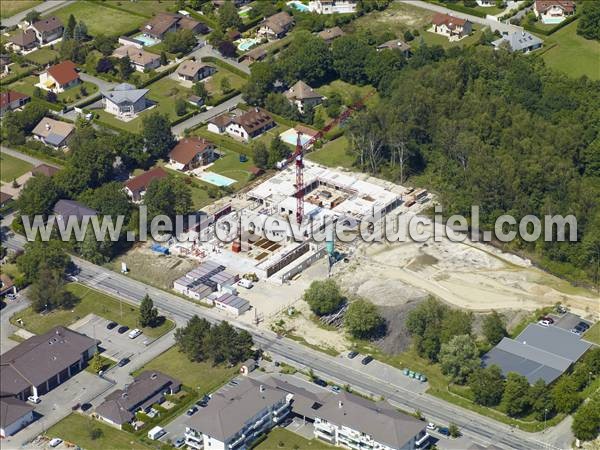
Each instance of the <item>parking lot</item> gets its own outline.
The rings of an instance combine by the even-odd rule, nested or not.
[[[569,331],[573,328],[580,322],[585,322],[590,328],[592,325],[592,323],[588,321],[583,319],[578,315],[573,313],[568,312],[562,315],[552,314],[548,315],[555,320],[554,325],[565,330]]]
[[[118,326],[110,330],[106,328],[109,321],[96,315],[90,314],[71,326],[71,328],[79,332],[101,341],[100,346],[104,351],[102,355],[118,361],[123,358],[138,354],[145,350],[144,342],[148,338],[142,334],[133,340],[128,337],[129,330],[120,335],[118,332]]]

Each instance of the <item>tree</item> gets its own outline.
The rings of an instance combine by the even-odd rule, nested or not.
[[[341,79],[356,84],[365,84],[368,80],[365,70],[365,65],[374,49],[367,44],[364,40],[360,39],[353,35],[347,35],[339,38],[334,41],[331,49],[333,61],[333,66]]]
[[[442,343],[446,343],[458,335],[470,335],[472,331],[472,326],[473,314],[470,312],[466,312],[456,309],[449,309],[446,313],[442,321],[441,332],[440,338]]]
[[[530,402],[535,419],[539,421],[542,421],[552,417],[554,415],[555,411],[554,403],[550,392],[543,379],[539,379],[529,390]]]
[[[320,316],[332,313],[338,310],[344,304],[345,300],[334,280],[329,279],[322,281],[317,280],[312,282],[309,288],[303,293],[303,298],[309,305],[312,312],[319,316]]]
[[[67,25],[65,28],[65,32],[68,32],[69,37],[73,37],[76,25],[77,25],[76,19],[73,14],[70,14]]]
[[[474,340],[468,335],[456,335],[449,342],[441,345],[439,360],[442,373],[451,377],[453,382],[460,384],[464,384],[467,380],[470,374],[474,372],[480,365],[479,354],[477,346]]]
[[[46,96],[46,101],[48,101],[50,103],[57,103],[58,99],[58,97],[56,93],[52,91],[47,91]]]
[[[96,72],[99,73],[105,73],[112,72],[114,69],[113,63],[111,59],[109,58],[103,57],[98,60],[98,61],[96,65]]]
[[[325,81],[332,75],[333,67],[331,53],[328,46],[323,39],[305,30],[300,30],[294,34],[292,41],[288,47],[281,52],[281,56],[278,60],[276,70],[281,73],[282,78],[290,85],[297,80],[302,80],[311,86]]]
[[[585,441],[590,441],[597,438],[600,430],[600,395],[597,391],[589,400],[588,402],[581,406],[573,416],[572,430],[576,438]]]
[[[170,123],[167,117],[157,112],[152,113],[143,118],[143,135],[147,150],[153,158],[159,158],[164,157],[175,144],[175,139],[172,133]]]
[[[217,47],[222,56],[230,58],[235,57],[237,53],[236,47],[232,42],[227,40],[224,40],[219,43]]]
[[[31,285],[28,292],[28,296],[31,302],[32,307],[37,313],[45,310],[49,311],[57,308],[61,308],[65,309],[70,308],[75,304],[76,300],[73,294],[65,289],[65,283],[60,272],[56,271],[46,263],[41,266],[39,273]]]
[[[456,438],[460,436],[461,435],[459,427],[453,422],[452,421],[449,425],[448,429],[451,437]]]
[[[167,65],[168,63],[168,59],[166,53],[167,52],[161,51],[160,56],[160,65],[163,66]]]
[[[17,261],[17,265],[19,269],[24,275],[28,282],[34,282],[38,277],[43,267],[62,276],[71,265],[71,261],[65,250],[62,242],[55,240],[51,240],[47,242],[38,241],[28,242],[25,246],[25,253],[18,257]]]
[[[35,10],[31,10],[25,15],[24,20],[30,24],[32,24],[40,19],[41,15],[40,11]]]
[[[193,85],[192,89],[195,95],[199,97],[205,101],[207,100],[209,96],[208,92],[204,83],[200,81],[198,81]]]
[[[513,372],[509,372],[506,378],[506,382],[502,400],[502,405],[507,414],[512,417],[522,416],[526,413],[530,406],[529,387],[529,383],[525,377],[519,374]]]
[[[73,39],[76,41],[81,42],[87,39],[88,37],[88,30],[86,24],[82,21],[81,21],[75,26],[73,34]]]
[[[52,211],[54,205],[59,198],[59,191],[52,177],[38,176],[29,179],[24,186],[16,202],[16,207],[20,212],[21,216],[29,216],[31,223],[36,215],[40,215],[47,217]]]
[[[581,399],[574,382],[572,378],[567,375],[562,375],[554,385],[552,392],[552,397],[557,411],[562,413],[569,414],[581,403]]]
[[[181,351],[187,356],[190,361],[198,362],[204,360],[205,356],[203,350],[203,339],[212,325],[204,318],[201,319],[195,315],[190,319],[185,327],[177,329],[175,333],[175,341]]]
[[[600,4],[596,1],[584,1],[581,6],[581,11],[577,26],[577,33],[587,39],[600,40]]]
[[[241,27],[242,23],[241,17],[239,16],[237,8],[233,2],[224,2],[219,9],[218,16],[218,20],[220,27],[224,30],[231,28],[239,29]]]
[[[94,355],[90,361],[90,366],[92,370],[94,373],[98,373],[102,370],[103,366],[103,362],[101,357],[98,351],[97,350],[94,354]]]
[[[403,36],[405,41],[409,42],[413,40],[414,40],[414,35],[408,30],[406,30]]]
[[[448,308],[437,300],[431,297],[424,302],[420,304],[408,313],[406,324],[407,329],[412,336],[414,345],[416,350],[419,355],[427,357],[432,361],[437,361],[438,356],[441,344],[440,338],[442,321],[447,312]]]
[[[350,304],[344,316],[344,324],[347,330],[353,337],[361,339],[368,339],[382,335],[385,322],[383,318],[379,313],[376,306],[372,303],[363,299],[359,299]]]
[[[167,52],[178,54],[184,54],[189,52],[196,46],[197,42],[195,35],[191,30],[183,29],[174,32],[166,33],[163,43]]]
[[[186,114],[187,110],[187,102],[183,99],[182,98],[178,98],[175,102],[175,111],[178,117],[179,116],[183,116]]]
[[[163,214],[173,219],[177,215],[184,215],[189,213],[192,208],[191,194],[189,186],[185,184],[181,178],[172,177],[168,177],[153,181],[149,186],[144,197],[144,204],[148,207],[149,223],[153,217]]]
[[[266,144],[262,141],[255,141],[252,146],[253,150],[253,160],[257,167],[264,169],[268,168],[269,157],[269,153],[266,147]]]
[[[153,300],[146,294],[142,301],[140,306],[140,310],[139,323],[141,327],[153,327],[156,325],[158,316],[158,310],[154,307]]]
[[[117,37],[113,36],[107,36],[102,34],[98,34],[92,42],[92,47],[99,51],[106,57],[111,55],[116,47],[118,41]]]
[[[504,390],[504,381],[501,370],[497,365],[493,365],[486,368],[477,368],[469,377],[469,386],[474,396],[474,401],[478,404],[486,406],[494,406],[500,403]]]
[[[267,62],[256,62],[251,67],[251,73],[248,81],[243,90],[243,97],[246,102],[251,105],[263,105],[267,95],[273,90],[273,85],[277,78],[277,73],[274,67],[274,64]]]
[[[103,242],[97,239],[92,226],[87,226],[83,241],[78,243],[79,253],[85,259],[95,264],[103,264],[109,259],[110,241],[108,239]]]
[[[135,70],[128,55],[127,55],[122,58],[120,58],[118,62],[119,74],[122,79],[127,80],[128,80],[131,75],[132,74],[133,74]]]
[[[504,322],[504,317],[496,311],[494,309],[491,314],[485,316],[482,326],[482,331],[488,343],[493,346],[497,345],[505,336],[508,336],[508,333],[505,327]]]
[[[271,141],[270,145],[269,154],[269,167],[275,167],[277,163],[282,160],[287,158],[291,153],[290,148],[283,142],[279,136],[275,136],[275,138]]]
[[[231,85],[230,81],[228,77],[224,77],[221,79],[220,86],[221,90],[223,93],[227,93],[231,91]]]

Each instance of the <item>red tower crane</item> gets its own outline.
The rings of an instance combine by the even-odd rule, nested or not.
[[[301,224],[304,217],[304,199],[305,189],[303,177],[303,170],[304,166],[303,161],[304,149],[309,147],[314,143],[321,138],[336,125],[346,119],[357,110],[361,109],[367,99],[375,93],[372,91],[352,105],[345,109],[339,116],[332,120],[322,129],[303,145],[301,141],[301,134],[303,133],[298,132],[296,147],[295,151],[292,156],[287,162],[291,162],[292,157],[295,162],[296,172],[296,197],[297,201],[296,214],[296,220],[298,224]]]

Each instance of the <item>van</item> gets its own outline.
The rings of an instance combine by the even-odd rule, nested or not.
[[[247,289],[249,289],[253,287],[253,282],[250,280],[243,278],[238,282],[238,285]]]
[[[156,426],[150,430],[147,435],[149,439],[153,440],[157,440],[161,437],[166,434],[165,430],[161,427],[160,426]]]

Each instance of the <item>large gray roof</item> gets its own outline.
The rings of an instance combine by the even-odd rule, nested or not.
[[[545,327],[538,324],[530,324],[516,339],[505,338],[482,358],[484,366],[496,365],[500,367],[504,375],[510,372],[516,372],[526,377],[530,383],[534,383],[541,378],[547,383],[551,383],[563,373],[588,350],[591,344],[581,340],[579,336],[555,326]]]
[[[508,42],[510,46],[513,51],[522,51],[529,48],[541,45],[543,41],[537,37],[525,31],[518,31],[512,33],[497,40],[492,42],[495,47],[499,47],[503,42]]]
[[[0,428],[4,429],[8,426],[16,422],[16,421],[30,412],[34,409],[31,405],[20,400],[14,397],[6,396],[0,396]]]
[[[221,441],[226,442],[236,435],[245,425],[249,419],[256,416],[263,409],[271,407],[285,399],[289,394],[283,391],[249,378],[243,378],[233,387],[228,385],[213,395],[207,407],[197,414],[188,419],[187,424],[190,428]]]
[[[118,104],[134,103],[147,94],[148,89],[137,89],[132,85],[127,83],[123,83],[116,86],[110,91],[103,91],[102,95],[113,103]]]

